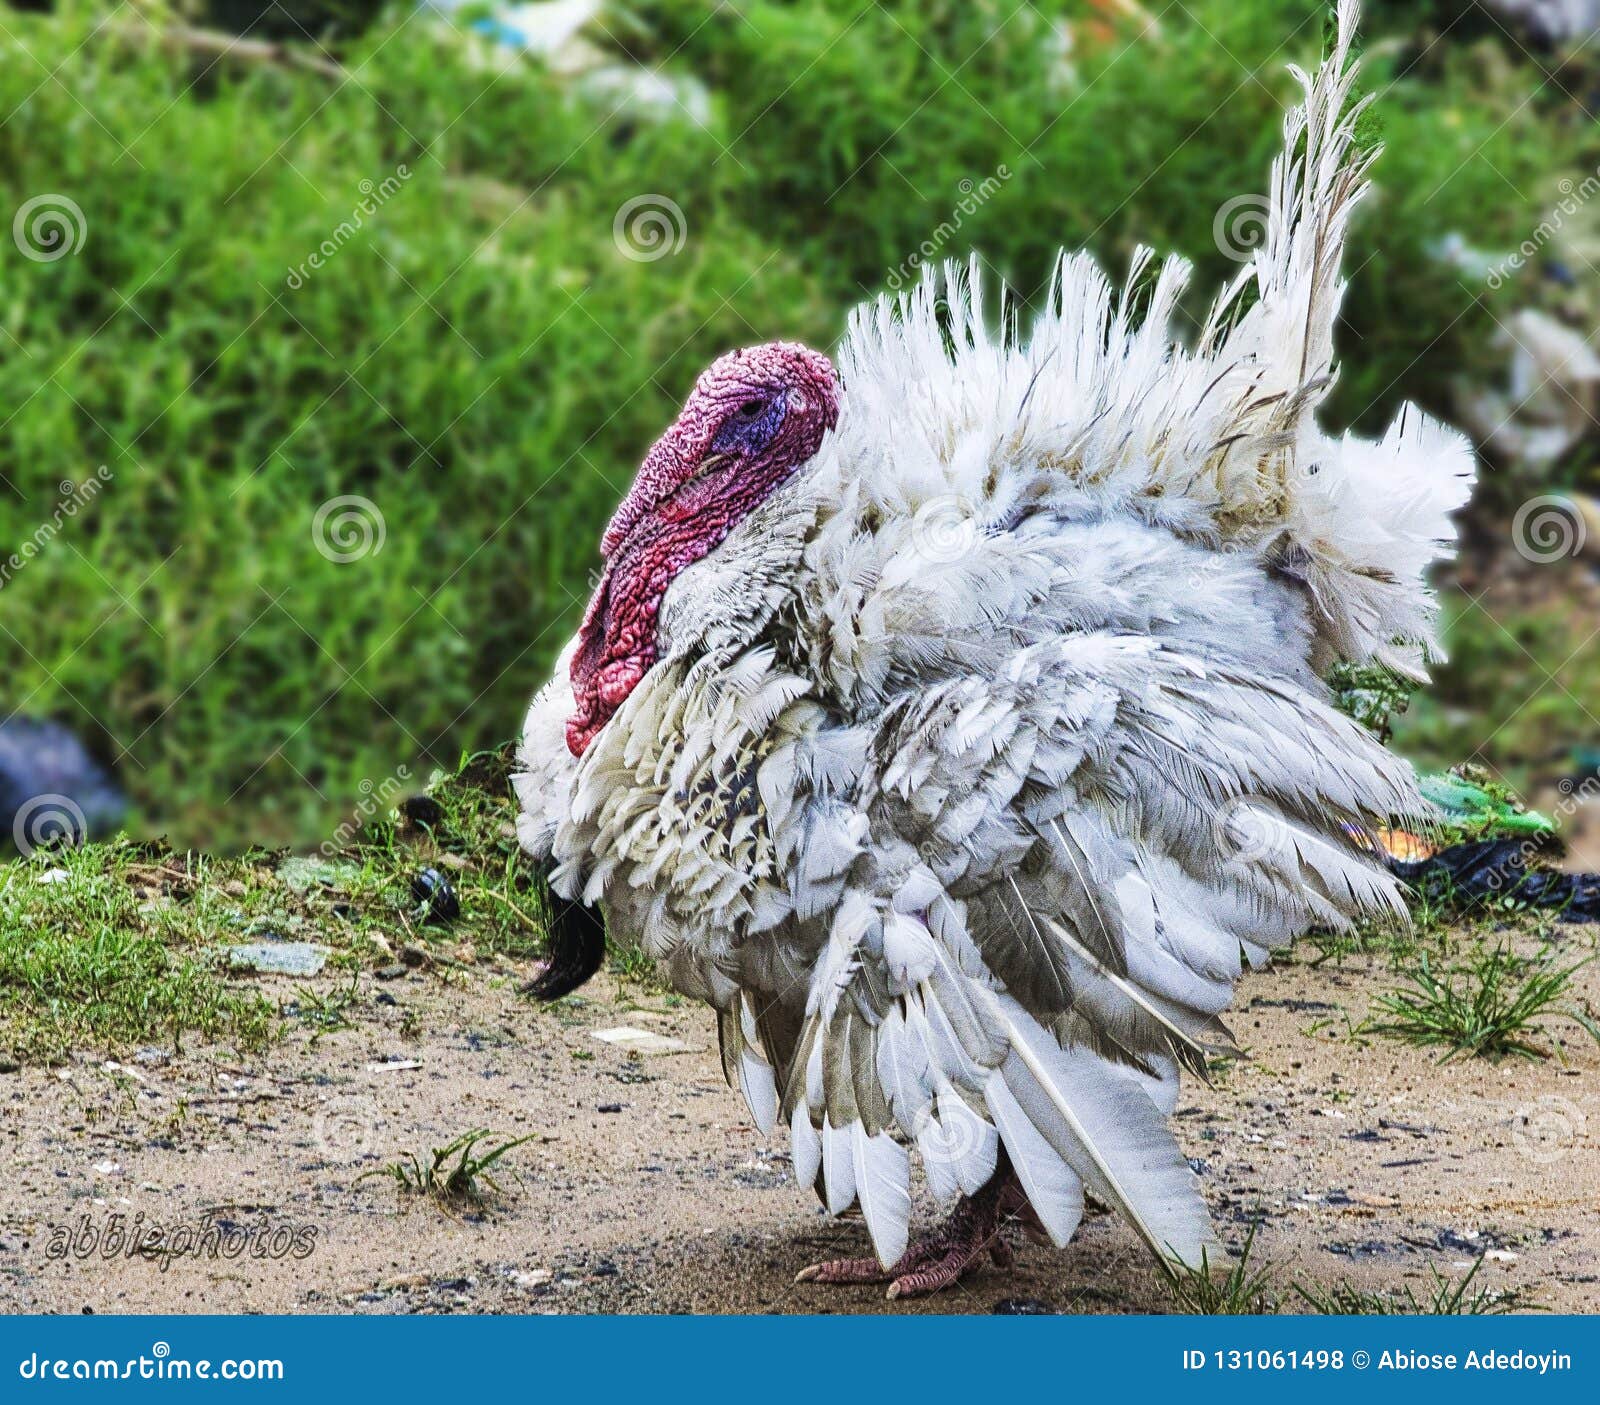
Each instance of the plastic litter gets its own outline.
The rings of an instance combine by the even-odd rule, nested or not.
[[[1497,792],[1457,772],[1428,774],[1419,778],[1419,787],[1424,797],[1442,813],[1449,829],[1457,831],[1451,838],[1485,838],[1493,836],[1554,836],[1555,824],[1542,814],[1528,810],[1507,792]]]
[[[127,807],[123,792],[111,772],[93,757],[76,735],[58,722],[15,715],[0,722],[0,847],[13,847],[25,853],[55,845],[72,847],[115,831]]]
[[[422,905],[421,916],[426,923],[447,924],[459,918],[461,911],[459,899],[449,880],[435,868],[425,867],[415,873],[410,882],[411,895]]]
[[[691,1048],[688,1044],[673,1037],[634,1027],[624,1026],[592,1031],[591,1038],[628,1050],[644,1054],[660,1054],[684,1052]]]
[[[1519,30],[1535,44],[1555,46],[1586,38],[1600,28],[1600,0],[1482,0],[1484,8],[1499,16],[1512,28]]]
[[[685,117],[701,128],[711,125],[712,111],[710,92],[699,79],[643,66],[623,52],[615,36],[635,30],[640,22],[624,7],[609,0],[541,0],[537,3],[483,5],[476,0],[424,0],[422,8],[461,24],[488,44],[491,65],[503,69],[529,59],[570,80],[575,89],[604,104],[613,115],[658,119]]]
[[[1571,874],[1531,864],[1543,847],[1526,839],[1496,839],[1453,844],[1416,863],[1390,858],[1388,866],[1402,880],[1432,900],[1464,908],[1503,901],[1513,906],[1557,910],[1558,919],[1567,922],[1600,922],[1600,874]]]
[[[1600,921],[1600,874],[1570,874],[1550,868],[1545,862],[1564,848],[1551,819],[1525,808],[1507,791],[1481,784],[1467,775],[1455,771],[1419,777],[1419,787],[1425,799],[1436,807],[1442,823],[1428,835],[1397,829],[1381,829],[1373,835],[1387,868],[1430,902],[1461,909],[1501,903],[1514,907],[1556,910],[1560,920],[1570,922]]]
[[[314,976],[322,970],[331,951],[328,947],[308,942],[259,942],[232,946],[227,949],[228,964],[231,970],[304,977]]]
[[[1510,317],[1492,345],[1506,356],[1506,387],[1488,388],[1475,385],[1458,387],[1457,410],[1461,422],[1483,449],[1527,474],[1545,471],[1591,432],[1600,404],[1600,357],[1583,336],[1539,309],[1524,308]]]

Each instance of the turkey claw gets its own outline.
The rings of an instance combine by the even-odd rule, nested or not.
[[[801,1268],[794,1282],[841,1286],[888,1283],[888,1300],[925,1296],[954,1285],[989,1254],[997,1268],[1011,1268],[1015,1256],[1002,1236],[1009,1176],[998,1177],[975,1198],[964,1199],[945,1225],[913,1243],[894,1265],[885,1267],[875,1257],[826,1261]]]

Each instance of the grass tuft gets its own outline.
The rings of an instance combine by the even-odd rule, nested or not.
[[[499,1195],[503,1189],[489,1170],[511,1151],[534,1138],[533,1133],[494,1145],[480,1153],[477,1147],[497,1135],[479,1128],[465,1133],[443,1146],[431,1148],[423,1157],[409,1151],[403,1158],[357,1177],[357,1183],[374,1176],[391,1179],[404,1194],[427,1198],[443,1208],[450,1209],[484,1205],[490,1194]]]
[[[1359,1289],[1345,1282],[1326,1286],[1295,1283],[1293,1291],[1312,1313],[1331,1315],[1502,1315],[1517,1311],[1543,1310],[1515,1292],[1474,1285],[1486,1259],[1480,1256],[1459,1279],[1446,1278],[1430,1263],[1431,1284],[1420,1299],[1409,1283],[1396,1292]]]
[[[1251,1260],[1258,1224],[1252,1224],[1240,1248],[1238,1256],[1224,1274],[1211,1261],[1208,1253],[1203,1250],[1200,1265],[1175,1265],[1169,1267],[1166,1281],[1176,1311],[1197,1315],[1273,1315],[1279,1311],[1279,1298],[1272,1285],[1273,1272],[1270,1265],[1258,1265]]]
[[[1374,1015],[1361,1027],[1365,1031],[1385,1035],[1416,1046],[1445,1048],[1444,1061],[1465,1055],[1497,1060],[1513,1055],[1532,1060],[1549,1057],[1550,1050],[1531,1041],[1544,1033],[1544,1019],[1555,1014],[1570,1019],[1600,1044],[1600,1029],[1588,1014],[1572,1005],[1558,1008],[1575,975],[1588,961],[1556,969],[1547,964],[1548,952],[1531,962],[1504,945],[1479,950],[1463,965],[1446,975],[1435,974],[1425,951],[1409,975],[1410,987],[1383,994],[1374,1001]]]

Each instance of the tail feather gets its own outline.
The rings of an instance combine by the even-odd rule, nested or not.
[[[1085,518],[1097,511],[1162,527],[1210,549],[1246,554],[1304,585],[1314,605],[1317,664],[1376,661],[1413,674],[1438,654],[1435,605],[1423,571],[1453,548],[1452,514],[1470,494],[1475,465],[1467,439],[1406,406],[1392,431],[1377,442],[1325,434],[1315,419],[1334,382],[1334,334],[1346,285],[1342,264],[1347,235],[1379,150],[1362,146],[1357,130],[1367,101],[1353,98],[1359,67],[1351,52],[1359,5],[1339,0],[1337,43],[1314,75],[1293,68],[1303,96],[1287,117],[1265,204],[1266,233],[1249,266],[1223,290],[1192,349],[1179,337],[1180,294],[1191,269],[1183,259],[1167,259],[1152,280],[1152,255],[1140,249],[1120,293],[1088,254],[1069,254],[1058,262],[1043,312],[1027,334],[988,331],[978,265],[928,268],[916,288],[857,311],[839,357],[850,395],[838,432],[839,462],[873,466],[851,489],[901,517],[954,492],[971,501],[978,520],[1000,522],[1044,491]],[[975,574],[948,572],[947,589],[971,591]]]

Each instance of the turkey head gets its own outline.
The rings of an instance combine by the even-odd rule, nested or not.
[[[657,660],[657,618],[665,592],[679,573],[708,554],[744,519],[818,452],[825,434],[837,424],[840,393],[829,359],[797,343],[773,343],[731,352],[715,361],[701,376],[675,423],[651,448],[632,487],[609,524],[601,544],[605,570],[586,611],[570,672],[576,709],[566,726],[566,742],[573,755],[580,755]]]

